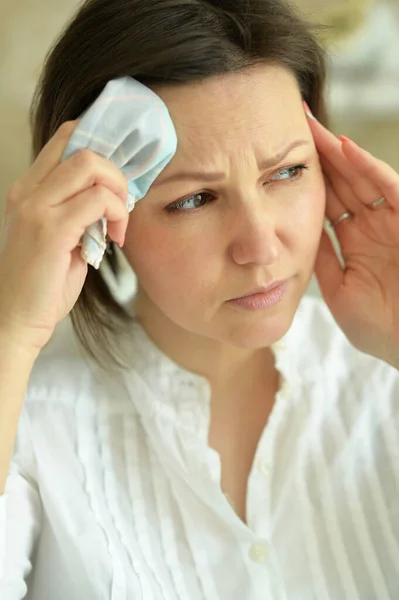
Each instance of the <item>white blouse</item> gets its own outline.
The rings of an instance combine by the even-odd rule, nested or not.
[[[83,359],[68,319],[62,323],[36,362],[21,415],[15,449],[4,496],[0,497],[0,600],[213,600],[393,600],[399,597],[399,373],[385,363],[353,349],[339,329],[322,300],[305,295],[287,335],[273,347],[282,384],[268,423],[260,437],[247,486],[247,525],[239,519],[221,488],[221,466],[218,453],[209,447],[210,387],[207,380],[178,366],[157,347],[138,323],[133,324],[128,353],[133,368],[122,377],[104,373],[87,359]]]

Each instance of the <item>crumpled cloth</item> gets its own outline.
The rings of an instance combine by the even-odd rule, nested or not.
[[[165,103],[150,89],[131,77],[122,77],[108,82],[101,94],[80,117],[80,121],[71,137],[61,160],[63,162],[79,150],[88,149],[112,161],[121,171],[127,180],[129,193],[127,200],[127,207],[130,213],[137,202],[145,196],[152,184],[176,153],[178,141],[176,131]],[[82,258],[98,270],[106,249],[107,222],[104,217],[88,228],[80,241]]]

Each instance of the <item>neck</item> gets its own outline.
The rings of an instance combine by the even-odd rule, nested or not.
[[[134,303],[134,311],[138,320],[154,343],[177,364],[189,371],[207,378],[210,384],[215,397],[248,397],[248,390],[271,387],[275,386],[276,373],[273,354],[269,348],[251,349],[236,347],[221,341],[186,330],[171,320],[163,313],[139,290]]]

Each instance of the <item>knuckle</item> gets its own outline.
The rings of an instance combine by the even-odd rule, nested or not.
[[[75,168],[87,172],[91,172],[89,179],[93,186],[96,190],[103,189],[105,193],[113,192],[115,194],[121,194],[123,203],[128,194],[128,182],[119,169],[115,164],[87,148],[76,151],[69,160],[73,161]],[[99,184],[94,185],[96,172],[101,170],[102,176],[107,176],[109,183],[109,187]]]
[[[124,208],[121,202],[119,197],[114,194],[109,188],[103,185],[99,184],[91,187],[91,196],[92,200],[97,206],[101,206],[101,210],[112,209],[111,211],[120,210],[121,215],[124,214]]]
[[[69,137],[76,126],[76,121],[64,121],[66,122],[62,123],[58,130],[58,132],[61,137],[66,136],[64,137]]]
[[[85,190],[83,193],[87,203],[88,202],[93,205],[96,209],[101,211],[105,209],[109,205],[110,199],[110,191],[104,185],[96,184]]]
[[[96,158],[93,152],[87,149],[81,149],[74,154],[72,158],[79,168],[84,169],[91,169],[96,162]]]
[[[91,188],[93,196],[96,202],[100,202],[103,204],[109,202],[110,191],[104,186],[100,184],[97,184]]]

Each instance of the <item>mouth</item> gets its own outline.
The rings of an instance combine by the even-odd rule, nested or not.
[[[255,288],[252,290],[244,294],[230,299],[231,300],[235,300],[248,297],[257,294],[268,292],[274,289],[287,282],[289,280],[287,279],[283,280],[281,280],[275,281],[268,286],[262,286]]]

